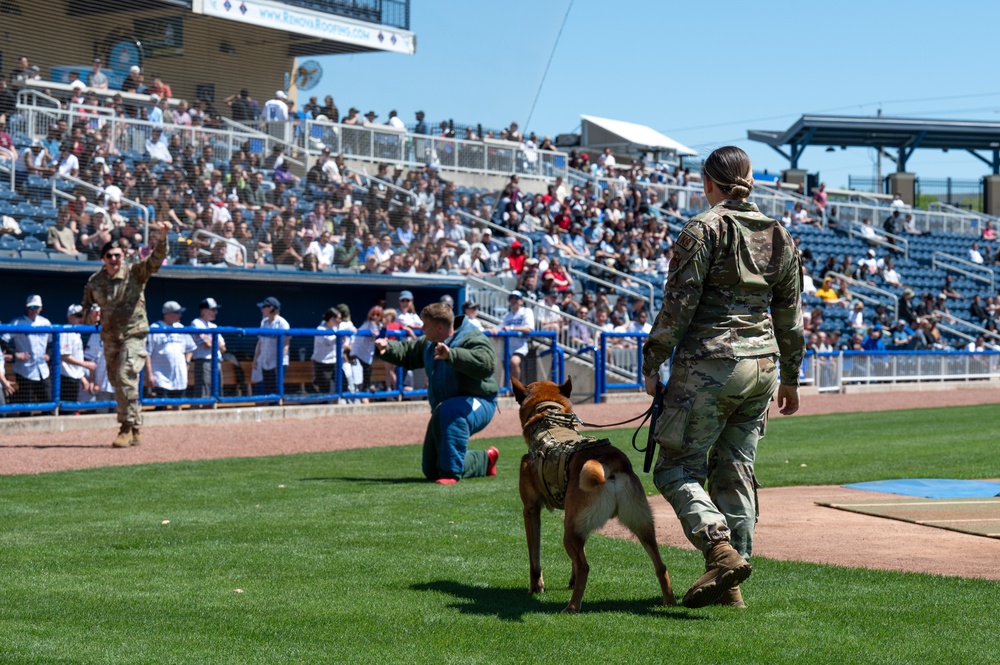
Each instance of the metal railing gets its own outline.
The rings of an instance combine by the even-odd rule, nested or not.
[[[444,170],[507,176],[515,173],[526,177],[547,178],[566,176],[568,159],[565,153],[525,148],[523,144],[492,139],[472,140],[416,134],[382,125],[347,125],[316,120],[290,121],[301,124],[302,131],[298,134],[299,145],[311,155],[325,148],[353,160],[395,164],[410,168],[420,168],[430,163]]]
[[[512,237],[520,241],[524,245],[527,256],[534,256],[533,242],[528,235],[512,230],[480,217],[471,214],[461,209],[456,211],[460,218],[468,220],[478,227],[490,228],[500,234]]]
[[[907,260],[909,257],[909,241],[901,236],[881,230],[876,231],[874,236],[865,236],[862,229],[867,227],[863,223],[853,222],[848,225],[848,230],[850,238],[859,238],[871,244],[876,244],[892,251],[900,251]]]
[[[227,248],[226,253],[226,257],[230,256],[232,252],[239,256],[240,262],[237,264],[230,263],[227,258],[225,264],[230,267],[253,267],[248,265],[246,247],[238,241],[232,238],[227,238],[214,233],[205,229],[196,229],[192,235],[192,240],[197,241],[202,238],[207,239],[208,250],[199,247],[198,252],[199,255],[211,255],[211,247],[214,247],[219,241],[224,242]]]
[[[587,271],[568,265],[567,271],[581,280],[592,282],[607,289],[609,293],[613,291],[619,294],[626,294],[645,299],[650,312],[655,310],[655,293],[653,284],[618,271],[613,272],[629,277],[631,280],[647,287],[648,293],[644,295],[638,290],[630,288],[622,284],[600,278]],[[582,259],[585,265],[593,265],[605,268],[607,267],[595,262]]]
[[[549,307],[526,293],[523,297],[526,306],[531,308],[534,312],[545,311],[558,315],[558,330],[553,332],[557,345],[564,354],[594,367],[595,371],[614,374],[620,379],[627,379],[634,370],[630,361],[622,364],[616,362],[620,358],[612,357],[610,361],[601,359],[599,343],[605,332],[601,327],[592,322]],[[511,290],[485,279],[468,276],[469,297],[475,299],[480,308],[480,315],[483,320],[497,325],[506,313]],[[536,316],[536,327],[544,323]],[[600,391],[594,395],[599,399]],[[600,384],[594,383],[599,390]]]
[[[110,128],[110,154],[116,156],[144,155],[146,141],[150,136],[153,128],[162,129],[165,140],[179,134],[182,146],[190,145],[199,153],[206,147],[211,147],[217,160],[228,163],[234,154],[246,147],[250,153],[266,156],[275,145],[281,145],[285,151],[285,160],[305,174],[306,161],[297,157],[294,153],[299,149],[292,143],[287,143],[267,134],[232,121],[227,121],[225,129],[216,129],[199,126],[164,124],[115,116],[94,115],[94,120],[99,126]],[[104,110],[99,107],[74,106],[75,110],[19,103],[18,108],[20,119],[31,138],[39,138],[47,135],[48,126],[61,119],[72,125],[73,117],[78,117],[81,110],[93,109],[95,113]]]
[[[974,280],[983,282],[989,285],[990,293],[995,293],[995,273],[991,268],[960,258],[942,251],[933,251],[932,256],[932,268],[958,273]]]
[[[427,396],[427,390],[413,386],[411,390],[405,387],[405,369],[394,366],[395,388],[382,390],[358,390],[356,382],[344,378],[351,366],[344,358],[344,338],[372,336],[370,331],[353,332],[326,329],[300,328],[289,329],[218,327],[208,329],[186,326],[169,328],[151,328],[149,334],[187,334],[199,337],[207,335],[212,337],[210,395],[206,397],[150,397],[143,394],[138,400],[141,406],[201,406],[248,405],[270,403],[287,404],[367,399],[399,399]],[[231,349],[238,338],[276,338],[276,349],[284,349],[286,338],[335,337],[334,379],[325,391],[314,385],[313,362],[305,359],[305,348],[300,348],[299,360],[292,361],[289,354],[281,353],[285,360],[277,362],[275,370],[275,389],[269,392],[260,390],[264,382],[254,380],[246,365],[248,359],[239,360],[234,355],[223,361],[219,345],[220,335],[229,337],[228,345]],[[46,326],[0,325],[0,335],[51,335],[50,386],[52,399],[45,402],[20,402],[15,392],[13,404],[0,405],[0,413],[49,412],[53,414],[114,409],[116,405],[112,400],[64,402],[60,400],[62,377],[60,372],[61,358],[60,336],[67,333],[98,334],[98,327],[91,325],[60,325]],[[565,377],[565,356],[555,343],[555,333],[539,331],[532,333],[490,332],[502,345],[501,363],[494,374],[502,374],[500,394],[510,393],[510,339],[525,337],[548,339],[551,346],[551,377],[560,383]],[[401,331],[385,331],[389,338],[405,338],[408,333]],[[223,367],[232,378],[224,382]],[[140,386],[145,385],[145,371],[140,376]],[[288,389],[295,385],[301,386],[298,391]],[[225,389],[238,393],[227,395]]]
[[[69,200],[76,200],[73,195],[60,189],[60,181],[68,182],[78,187],[82,187],[96,194],[96,198],[105,196],[104,189],[73,176],[51,176],[50,181],[53,205],[57,198]],[[119,201],[126,207],[139,209],[143,222],[143,239],[148,243],[149,235],[149,213],[148,208],[137,201],[123,197]],[[106,211],[103,207],[94,205],[99,208]]]
[[[874,286],[841,273],[832,272],[827,274],[843,281],[853,287],[874,292],[888,299],[892,302],[893,310],[892,321],[898,320],[898,305],[899,297],[888,291]],[[850,294],[851,297],[876,305],[884,304],[883,300],[866,293],[859,293],[853,290]]]
[[[969,341],[974,341],[975,337],[982,336],[987,340],[991,340],[995,343],[1000,342],[1000,334],[975,323],[962,319],[951,314],[940,310],[935,310],[934,314],[940,319],[938,323],[939,328],[943,327],[941,321],[948,321],[947,327],[947,331],[964,338]],[[956,329],[957,326],[973,332],[969,333]]]

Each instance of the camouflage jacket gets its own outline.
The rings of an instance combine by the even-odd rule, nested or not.
[[[168,247],[167,242],[160,242],[146,258],[133,264],[123,264],[115,276],[111,277],[103,267],[89,278],[85,288],[82,305],[89,322],[90,306],[95,303],[101,307],[101,334],[103,339],[119,339],[146,335],[149,328],[147,317],[144,288],[146,283],[153,273],[157,272],[165,259]]]
[[[660,364],[670,358],[675,349],[687,359],[744,358],[780,354],[781,384],[797,387],[804,346],[801,310],[801,271],[798,253],[788,232],[777,222],[761,214],[754,203],[726,200],[687,222],[675,245],[675,253],[664,289],[663,304],[644,348],[643,374],[647,376],[655,374]]]

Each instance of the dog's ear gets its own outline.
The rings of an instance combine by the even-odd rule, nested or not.
[[[558,386],[560,393],[561,394],[568,399],[570,397],[572,390],[572,382],[571,377],[567,375],[566,379],[563,383]]]
[[[527,395],[527,388],[517,379],[512,377],[511,382],[513,393],[517,403],[521,404]]]

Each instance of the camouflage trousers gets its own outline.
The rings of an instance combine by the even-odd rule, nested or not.
[[[138,400],[140,396],[140,374],[145,367],[145,360],[147,356],[146,335],[140,337],[116,338],[102,338],[109,381],[115,389],[114,393],[117,406],[117,422],[138,427],[142,425],[142,412]]]
[[[753,473],[756,449],[765,427],[768,405],[776,389],[778,379],[776,358],[688,360],[678,357],[673,360],[670,378],[665,393],[663,410],[657,423],[656,439],[661,451],[654,469],[654,483],[673,507],[689,540],[703,552],[707,552],[715,541],[727,539],[743,558],[750,557],[757,514],[756,478]]]

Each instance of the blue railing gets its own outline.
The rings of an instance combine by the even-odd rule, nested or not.
[[[394,399],[426,397],[427,389],[404,390],[406,369],[395,365],[396,388],[392,390],[356,391],[345,390],[344,371],[351,366],[343,360],[344,338],[373,335],[368,331],[352,332],[311,328],[295,328],[284,330],[257,328],[219,327],[209,328],[189,327],[151,328],[150,334],[187,334],[198,337],[208,335],[212,337],[212,377],[210,397],[140,397],[139,404],[147,406],[211,406],[231,404],[262,404],[269,403],[290,404],[369,399]],[[221,381],[219,339],[222,335],[240,337],[276,337],[276,348],[283,350],[286,337],[305,337],[336,336],[336,358],[331,390],[323,392],[286,393],[285,380],[287,369],[283,361],[276,366],[276,392],[234,395],[225,395]],[[113,409],[117,406],[113,400],[64,402],[59,399],[62,378],[59,369],[62,361],[60,351],[60,336],[67,333],[96,334],[99,328],[90,325],[17,326],[0,324],[0,335],[52,335],[52,355],[49,359],[51,392],[53,399],[45,402],[15,403],[0,406],[0,413],[46,412],[57,413]],[[503,342],[502,364],[505,378],[500,394],[510,394],[510,339],[527,338],[547,340],[549,347],[539,355],[551,357],[551,375],[557,383],[565,379],[565,359],[563,351],[556,344],[556,333],[549,331],[532,333],[506,332],[489,332],[490,336],[501,338]],[[386,337],[401,338],[408,334],[401,331],[385,331]],[[256,389],[264,384],[250,381],[249,385]],[[144,374],[140,379],[140,385],[144,385]]]

